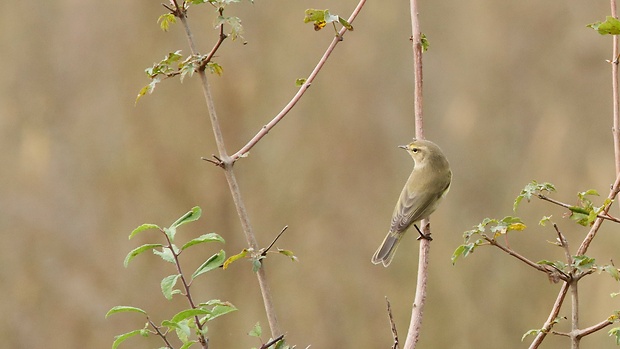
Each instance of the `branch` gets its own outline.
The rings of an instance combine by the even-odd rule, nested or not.
[[[396,326],[393,317],[390,303],[387,297],[386,298],[387,306],[387,310],[393,338],[394,341],[392,346],[391,349],[398,349],[399,345],[399,341]]]
[[[612,322],[607,319],[599,323],[584,329],[580,330],[577,335],[579,338],[583,337],[598,331],[614,323]]]
[[[407,335],[404,347],[406,349],[411,349],[415,347],[419,339],[426,296],[426,290],[428,275],[429,252],[431,240],[427,239],[420,239],[419,256],[417,280],[416,291],[413,306],[410,324]],[[430,234],[430,229],[428,224],[422,227],[426,235]]]
[[[247,156],[248,152],[272,129],[282,120],[297,103],[305,93],[312,83],[324,65],[338,43],[342,41],[342,38],[347,30],[344,26],[338,33],[329,46],[313,70],[294,96],[288,103],[270,122],[263,126],[253,138],[244,146],[234,154],[231,157],[231,161],[234,162],[240,158]],[[360,0],[347,22],[352,23],[359,13],[367,0]]]
[[[506,253],[514,257],[528,265],[533,268],[537,270],[545,273],[549,275],[554,272],[551,270],[545,265],[541,265],[530,260],[526,257],[522,255],[508,247],[499,244],[496,240],[492,239],[485,235],[482,235],[484,239],[488,242],[493,246],[497,247]],[[554,268],[554,270],[559,272],[561,276],[559,277],[563,280],[566,280],[568,277],[565,273],[560,270]]]
[[[538,194],[537,197],[542,200],[546,201],[568,209],[570,210],[573,206],[556,200],[546,196],[542,194]],[[618,223],[620,223],[620,219],[616,218],[612,216],[607,213],[608,209],[607,211],[605,211],[601,214],[597,214],[597,218],[609,220]]]
[[[612,35],[612,55],[613,59],[610,63],[612,68],[612,89],[613,111],[613,125],[612,132],[614,143],[615,164],[616,174],[620,174],[620,122],[619,101],[620,99],[618,89],[618,63],[619,58],[618,45],[618,35]],[[612,17],[617,18],[616,0],[610,0],[611,12]]]

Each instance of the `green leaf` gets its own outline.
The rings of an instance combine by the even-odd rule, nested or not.
[[[526,337],[530,335],[536,336],[537,335],[542,331],[539,329],[532,329],[523,334],[523,335],[521,339],[522,343]]]
[[[218,29],[221,25],[225,24],[231,27],[229,34],[233,41],[238,38],[242,38],[243,28],[241,24],[241,20],[237,17],[233,16],[229,17],[225,16],[218,16],[215,21],[214,28]]]
[[[210,72],[219,76],[221,76],[223,73],[223,68],[218,64],[214,62],[208,62],[206,65]]]
[[[529,202],[532,196],[542,195],[545,192],[552,192],[556,191],[556,190],[553,184],[547,182],[543,183],[539,183],[536,181],[532,181],[526,185],[524,189],[522,189],[520,193],[515,200],[513,207],[513,211],[517,212],[516,211],[522,200],[525,199]]]
[[[616,345],[620,345],[620,327],[615,327],[617,328],[613,328],[607,332],[610,337],[615,337],[615,339]]]
[[[152,94],[153,90],[154,92],[155,86],[162,80],[159,78],[153,78],[151,82],[140,90],[136,98],[135,103],[136,105],[140,98],[148,93],[148,94]]]
[[[195,221],[200,218],[201,214],[201,208],[197,206],[195,206],[188,212],[175,221],[170,227],[171,229],[193,221]]]
[[[158,225],[154,224],[143,224],[133,230],[129,236],[129,239],[132,239],[134,236],[143,231],[151,229],[157,229],[161,230],[161,229]]]
[[[620,272],[615,266],[611,265],[608,265],[603,267],[603,270],[612,276],[616,281],[620,281]]]
[[[595,261],[595,259],[588,257],[584,255],[580,255],[578,256],[573,256],[573,267],[577,268],[578,270],[583,272],[584,271],[590,270],[594,265]]]
[[[620,21],[612,16],[607,16],[605,22],[599,22],[591,23],[586,26],[595,30],[602,35],[620,35]]]
[[[209,301],[205,303],[200,304],[201,307],[212,307],[209,314],[202,320],[210,321],[218,317],[234,311],[238,310],[234,305],[229,302],[221,301],[217,299]]]
[[[304,85],[307,80],[306,78],[299,78],[295,80],[295,85],[296,87],[300,87]]]
[[[114,349],[118,348],[119,345],[127,339],[134,336],[143,334],[141,328],[140,330],[136,330],[132,331],[116,336],[114,341],[112,347]]]
[[[181,349],[185,349],[189,348],[193,345],[196,344],[196,341],[187,341],[189,342],[185,342],[180,348]]]
[[[171,249],[169,248],[162,248],[162,250],[161,251],[157,250],[153,250],[153,253],[161,258],[165,261],[171,263],[176,264],[176,261]],[[172,249],[174,249],[178,255],[178,247],[177,249],[175,245],[172,245]]]
[[[174,293],[173,294],[174,287],[176,283],[181,276],[181,274],[176,274],[165,277],[161,282],[161,288],[162,292],[166,299],[171,300]]]
[[[257,322],[251,331],[249,331],[248,335],[254,337],[260,337],[262,334],[262,329],[259,322]]]
[[[539,222],[539,225],[544,226],[545,226],[549,223],[553,221],[551,221],[552,216],[551,215],[549,216],[543,216]]]
[[[468,256],[469,254],[473,253],[474,249],[480,245],[473,243],[467,243],[469,244],[464,244],[459,246],[453,253],[452,257],[451,258],[452,264],[454,265],[459,257],[463,257],[464,258]]]
[[[225,243],[224,239],[219,235],[215,233],[209,233],[202,235],[199,237],[191,240],[185,244],[181,247],[181,250],[185,250],[185,249],[197,244],[203,243],[214,242],[218,242]]]
[[[286,250],[278,248],[278,253],[279,253],[288,257],[291,258],[292,261],[298,261],[298,259],[291,250]]]
[[[197,309],[190,309],[184,310],[180,312],[173,316],[173,317],[170,321],[174,323],[178,323],[183,320],[186,319],[196,316],[205,315],[205,314],[209,314],[209,311],[205,309],[199,308],[195,308]]]
[[[145,315],[147,315],[146,311],[143,310],[139,308],[130,306],[115,306],[106,313],[105,318],[107,318],[111,315],[116,313],[125,312],[136,312],[141,313]]]
[[[141,246],[140,246],[129,252],[124,261],[124,266],[127,267],[129,262],[138,255],[148,250],[150,250],[164,246],[161,244],[146,244]]]
[[[262,266],[262,264],[261,259],[264,257],[258,257],[260,258],[256,258],[252,259],[253,272],[258,272],[258,271]]]
[[[160,28],[165,32],[169,30],[170,25],[176,23],[176,17],[171,13],[167,13],[160,16],[157,21],[160,25]]]
[[[421,40],[422,52],[427,52],[430,47],[430,43],[427,38],[425,34],[421,33]]]
[[[192,275],[192,279],[194,279],[198,276],[202,274],[212,270],[221,267],[224,262],[226,258],[225,251],[221,250],[217,253],[212,256],[200,266],[196,270]]]
[[[351,31],[355,30],[354,29],[350,23],[342,17],[338,16],[338,20],[340,24],[348,30]]]

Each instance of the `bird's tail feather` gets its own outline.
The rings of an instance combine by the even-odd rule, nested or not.
[[[384,267],[387,267],[391,262],[393,258],[400,241],[403,235],[403,233],[389,232],[380,246],[371,259],[372,263],[377,264],[383,264]]]

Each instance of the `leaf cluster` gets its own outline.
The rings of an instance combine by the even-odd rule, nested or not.
[[[161,337],[169,347],[167,335],[174,331],[177,337],[183,344],[180,348],[187,348],[199,342],[204,342],[207,331],[206,322],[236,310],[235,306],[228,302],[215,299],[196,304],[192,300],[190,289],[192,283],[197,277],[222,266],[226,258],[225,251],[221,250],[209,258],[196,269],[189,278],[182,273],[179,257],[182,253],[192,247],[205,243],[215,242],[224,243],[224,239],[216,233],[207,233],[186,242],[180,247],[175,244],[178,227],[197,220],[201,217],[201,210],[198,206],[194,208],[179,218],[168,227],[162,228],[155,224],[142,224],[131,232],[129,239],[147,230],[158,230],[163,236],[166,243],[150,243],[139,246],[128,253],[123,264],[127,267],[130,261],[139,255],[147,251],[151,251],[165,261],[175,265],[177,273],[164,277],[161,282],[161,291],[165,298],[171,300],[176,293],[187,297],[190,307],[179,312],[170,319],[162,321],[160,325],[156,325],[150,318],[146,311],[136,307],[128,306],[118,306],[113,308],[106,314],[106,318],[113,314],[123,312],[136,312],[146,315],[147,322],[143,328],[125,333],[115,337],[113,348],[117,348],[125,340],[136,335],[147,337],[152,334]],[[176,288],[180,281],[182,287]]]
[[[308,23],[312,22],[314,25],[314,30],[318,31],[325,27],[328,23],[332,23],[337,36],[338,32],[336,28],[336,23],[339,23],[349,31],[353,31],[354,30],[351,24],[345,19],[337,15],[333,14],[332,15],[328,9],[321,10],[317,9],[306,9],[305,12],[304,23]]]

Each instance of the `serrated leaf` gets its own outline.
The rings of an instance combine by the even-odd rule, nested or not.
[[[152,80],[149,84],[143,87],[139,92],[136,98],[135,103],[136,105],[140,98],[148,93],[148,94],[152,94],[156,86],[161,80],[161,79],[156,77],[152,79]]]
[[[115,339],[113,343],[112,348],[115,349],[123,342],[129,338],[134,337],[132,336],[140,335],[142,334],[142,330],[135,330],[119,335],[115,336]]]
[[[188,212],[175,221],[170,227],[172,229],[187,223],[198,220],[200,217],[202,212],[200,207],[196,206],[195,206]]]
[[[177,336],[181,342],[186,343],[188,342],[191,334],[190,326],[188,325],[189,321],[189,319],[184,319],[186,320],[182,320],[177,323],[177,327],[175,329]]]
[[[162,248],[162,251],[154,250],[153,249],[153,253],[163,259],[164,261],[169,262],[174,264],[177,262],[176,261],[172,252],[169,248]],[[176,246],[172,245],[173,249],[177,250]]]
[[[192,275],[192,279],[194,279],[198,276],[212,270],[221,267],[224,262],[226,258],[225,250],[221,250],[217,253],[212,256],[200,266],[196,270]]]
[[[459,257],[463,257],[464,258],[471,254],[478,245],[479,244],[471,243],[467,243],[469,244],[464,244],[459,246],[453,253],[452,257],[451,258],[452,264],[454,265]]]
[[[138,255],[146,251],[155,249],[164,246],[161,244],[147,244],[140,246],[129,252],[124,261],[124,266],[127,267],[129,262]]]
[[[573,266],[579,270],[581,271],[585,271],[590,269],[594,266],[595,260],[594,258],[591,258],[584,255],[581,255],[577,256],[573,256]]]
[[[143,224],[133,230],[129,236],[129,239],[132,239],[134,236],[143,231],[151,229],[156,229],[161,230],[161,229],[158,225],[154,224]]]
[[[176,17],[171,13],[167,13],[160,16],[157,21],[160,25],[160,28],[165,32],[169,30],[170,25],[176,23]]]
[[[214,62],[208,62],[206,65],[210,72],[219,76],[221,76],[223,73],[223,68],[218,64]]]
[[[125,312],[136,312],[141,313],[145,315],[147,315],[146,311],[143,310],[139,308],[130,306],[115,306],[106,313],[105,318],[107,318],[111,315],[116,313]]]
[[[259,322],[257,322],[251,331],[249,331],[248,335],[254,337],[260,337],[262,334],[262,329]]]
[[[551,222],[551,220],[552,216],[543,216],[539,222],[539,225],[544,226],[550,222]]]
[[[225,243],[225,240],[219,235],[215,233],[206,233],[208,234],[204,234],[197,238],[191,240],[182,246],[181,250],[184,250],[194,245],[202,243],[215,242]]]
[[[620,35],[620,21],[612,16],[607,16],[605,22],[597,22],[586,25],[595,30],[602,35]]]
[[[183,320],[186,319],[196,316],[205,315],[205,314],[209,314],[209,311],[205,309],[199,308],[195,308],[197,309],[190,309],[184,310],[174,315],[172,319],[170,319],[171,322],[178,323]]]
[[[248,251],[247,249],[244,249],[239,253],[230,257],[224,262],[223,267],[224,270],[227,269],[230,264],[240,259],[245,257],[247,255]]]
[[[165,277],[161,282],[161,288],[162,292],[166,299],[171,300],[173,295],[174,285],[175,287],[176,283],[181,276],[181,274],[176,274]]]
[[[605,271],[613,277],[616,281],[620,281],[620,273],[618,269],[612,265],[608,265],[603,268],[604,272]]]

